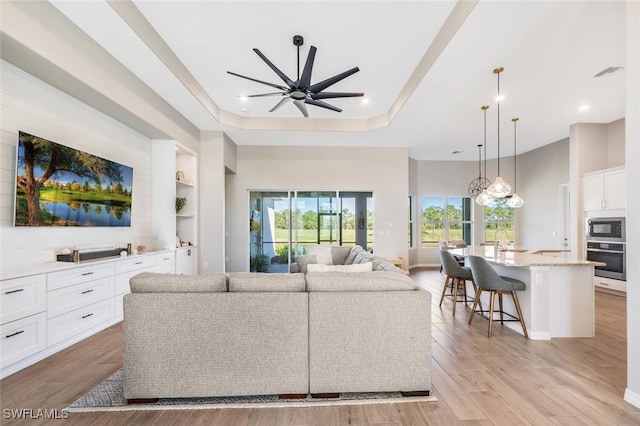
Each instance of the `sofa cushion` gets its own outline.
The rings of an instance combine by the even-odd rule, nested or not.
[[[361,247],[362,246],[356,245],[351,248],[347,257],[344,262],[344,265],[349,265],[353,264],[355,258],[358,253],[366,251]]]
[[[352,248],[351,246],[333,246],[331,251],[332,255],[332,265],[344,265],[347,257],[349,254]]]
[[[311,264],[307,266],[307,272],[308,274],[324,272],[339,272],[352,273],[369,272],[373,271],[373,265],[370,261],[362,264],[346,265],[331,265],[315,264]]]
[[[299,268],[299,272],[306,274],[307,270],[307,265],[311,264],[315,264],[318,263],[315,255],[309,255],[305,256],[298,256],[294,259]]]
[[[414,290],[419,289],[414,281],[406,275],[387,271],[380,271],[378,272],[365,272],[356,274],[341,272],[319,272],[306,275],[307,291],[311,292],[318,291],[325,291],[329,292],[342,291],[391,291]]]
[[[204,275],[183,275],[159,273],[144,272],[131,277],[130,282],[131,293],[183,293],[206,292],[227,292],[227,275],[223,273]]]
[[[304,276],[300,274],[276,273],[253,273],[242,272],[238,273],[229,273],[229,292],[304,292],[306,287]]]
[[[329,264],[327,265],[333,264],[332,251],[332,246],[329,244],[317,244],[319,245],[305,246],[306,251],[308,255],[315,255],[316,257],[317,263],[322,264]]]

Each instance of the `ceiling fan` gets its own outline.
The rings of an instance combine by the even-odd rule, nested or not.
[[[293,43],[297,48],[297,72],[297,80],[293,81],[280,70],[256,48],[253,49],[262,60],[285,82],[287,86],[270,83],[228,71],[229,74],[263,84],[279,89],[282,92],[267,93],[247,96],[249,97],[282,96],[282,99],[268,112],[273,112],[291,100],[305,117],[309,117],[306,104],[317,106],[339,112],[343,110],[321,100],[324,99],[354,97],[361,97],[365,93],[335,92],[322,92],[328,87],[359,71],[358,66],[315,84],[311,84],[311,76],[317,47],[311,45],[301,77],[300,75],[300,48],[303,44],[304,40],[302,36],[296,34],[293,38]]]

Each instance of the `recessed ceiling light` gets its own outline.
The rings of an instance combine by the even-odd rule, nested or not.
[[[248,97],[244,95],[241,95],[237,98],[242,102],[246,102],[248,99]]]
[[[368,104],[370,102],[369,98],[362,98],[361,103],[364,104]]]
[[[583,104],[578,107],[578,110],[582,112],[585,111],[586,111],[590,109],[590,106],[587,104]]]

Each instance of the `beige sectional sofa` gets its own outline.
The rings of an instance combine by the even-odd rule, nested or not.
[[[407,275],[384,271],[357,273],[332,272],[307,274],[268,274],[244,273],[186,276],[143,273],[130,280],[132,293],[124,297],[124,368],[125,396],[128,400],[156,398],[356,392],[397,391],[410,392],[429,391],[431,387],[431,293],[420,289]]]

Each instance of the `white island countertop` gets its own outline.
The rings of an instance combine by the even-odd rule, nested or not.
[[[499,275],[518,279],[526,284],[525,290],[517,292],[530,339],[535,340],[545,340],[558,337],[593,337],[595,332],[595,314],[593,276],[593,268],[604,263],[576,259],[535,254],[535,252],[549,252],[549,250],[533,250],[517,247],[505,247],[496,254],[493,246],[474,246],[449,250],[453,254],[465,257],[472,255],[483,257],[489,262]],[[509,297],[504,300],[504,310],[515,317],[516,311]],[[522,333],[518,322],[505,322],[504,326],[511,328],[518,333]],[[484,306],[488,306],[488,297],[484,291],[482,299]]]
[[[519,267],[536,266],[605,266],[605,263],[571,258],[550,256],[535,253],[539,251],[545,252],[545,250],[530,250],[518,247],[505,247],[498,250],[497,257],[494,246],[469,246],[471,247],[453,249],[449,250],[452,254],[464,257],[471,255],[485,258],[488,262],[505,266],[515,266]]]

